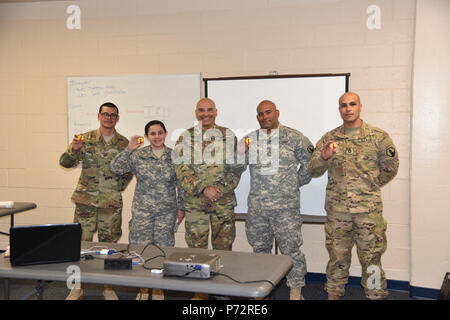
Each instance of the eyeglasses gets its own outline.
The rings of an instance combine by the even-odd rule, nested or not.
[[[101,113],[100,113],[103,118],[109,118],[113,120],[116,120],[117,119],[119,115],[115,113],[110,113],[112,114],[105,112]]]

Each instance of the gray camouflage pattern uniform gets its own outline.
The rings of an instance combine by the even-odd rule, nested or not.
[[[309,165],[310,171],[313,177],[321,176],[328,170],[325,208],[327,212],[327,221],[325,225],[326,239],[326,247],[329,253],[330,259],[327,266],[327,282],[324,289],[329,293],[339,296],[344,295],[349,273],[352,246],[356,243],[358,256],[362,267],[362,277],[361,284],[364,288],[367,297],[373,299],[386,297],[388,293],[386,287],[386,277],[381,265],[381,257],[387,248],[386,233],[386,222],[383,217],[382,210],[381,188],[394,178],[398,170],[399,163],[398,154],[392,140],[386,132],[368,124],[363,121],[359,133],[355,138],[347,136],[343,125],[327,133],[319,140]],[[328,141],[334,141],[338,144],[336,153],[326,161],[321,158],[321,150]],[[367,283],[372,279],[378,283]],[[372,274],[380,279],[376,281]]]
[[[112,171],[117,174],[124,174],[130,172],[136,176],[137,181],[131,211],[132,217],[129,223],[129,243],[149,243],[164,246],[174,246],[175,242],[174,231],[177,210],[184,210],[184,192],[180,185],[176,176],[175,169],[171,157],[172,150],[164,145],[164,151],[160,159],[154,154],[151,145],[132,151],[127,148],[115,157],[110,166]]]
[[[262,164],[259,157],[257,163],[253,163],[247,151],[247,162],[250,168],[251,185],[248,200],[248,215],[246,221],[246,234],[249,242],[253,247],[254,253],[271,253],[274,236],[282,254],[290,256],[293,260],[293,267],[287,276],[287,285],[292,288],[299,288],[305,286],[306,264],[305,257],[300,248],[303,241],[301,229],[302,225],[300,210],[300,187],[310,182],[311,178],[307,166],[314,148],[309,139],[300,132],[280,124],[278,129],[272,131],[270,135],[264,135],[267,139],[268,155],[279,152],[279,165],[277,169],[267,172],[262,172],[267,165]],[[257,143],[258,154],[261,150],[261,129],[248,135],[251,139],[251,144]],[[278,150],[275,146],[270,150],[272,140],[278,136]]]
[[[132,179],[132,174],[118,175],[110,171],[109,165],[113,158],[124,149],[128,146],[128,139],[121,135],[116,131],[114,137],[108,142],[105,141],[101,134],[99,129],[83,133],[85,141],[81,149],[74,154],[71,143],[68,148],[61,156],[59,161],[61,166],[68,168],[76,167],[81,161],[82,169],[77,186],[71,198],[76,203],[74,222],[80,222],[82,229],[82,239],[85,241],[91,241],[96,230],[98,229],[98,237],[100,242],[117,242],[122,233],[121,227],[122,199],[121,193]]]

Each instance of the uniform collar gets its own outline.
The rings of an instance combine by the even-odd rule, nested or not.
[[[267,137],[269,137],[273,135],[273,132],[277,132],[275,131],[281,132],[281,130],[284,130],[285,126],[280,123],[279,124],[278,128],[272,129],[271,130],[270,134],[267,134]],[[267,133],[267,129],[265,129],[259,128],[258,131],[261,132],[261,130],[266,130],[266,134]]]
[[[96,131],[96,137],[95,141],[98,142],[102,141],[102,142],[106,143],[105,138],[104,140],[103,136],[100,131],[100,129],[99,127]],[[117,131],[117,130],[114,131],[114,135],[113,137],[110,141],[111,144],[113,144],[117,143],[119,139],[119,135]]]
[[[161,157],[162,158],[159,158],[154,154],[153,149],[150,144],[147,148],[148,148],[148,152],[146,154],[147,157],[157,159],[163,159],[169,155],[170,156],[171,154],[167,146],[165,144],[163,147],[163,153]]]
[[[348,138],[346,134],[345,133],[345,129],[344,125],[339,126],[336,133],[336,137],[344,139]],[[360,138],[364,138],[366,137],[366,133],[367,125],[361,118],[361,122],[362,121],[359,134]]]
[[[200,128],[203,132],[211,129],[218,129],[218,126],[215,122],[213,128],[208,129],[204,129],[201,124],[201,122],[200,122],[193,128],[197,128],[195,129],[200,130]]]

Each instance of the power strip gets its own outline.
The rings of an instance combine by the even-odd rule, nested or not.
[[[104,270],[131,270],[132,268],[132,259],[130,258],[107,258],[105,259],[104,260]]]

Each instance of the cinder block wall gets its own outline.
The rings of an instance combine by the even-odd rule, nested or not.
[[[16,224],[72,222],[74,206],[69,199],[79,177],[79,170],[67,170],[58,166],[58,158],[66,147],[67,133],[65,80],[67,76],[201,72],[204,77],[263,75],[275,69],[279,74],[350,73],[350,89],[360,93],[363,106],[362,116],[364,120],[389,132],[397,145],[400,157],[399,175],[383,191],[385,217],[388,222],[388,249],[382,260],[389,279],[409,281],[410,277],[410,146],[411,78],[414,40],[415,0],[350,0],[334,1],[266,0],[226,1],[192,0],[151,1],[141,0],[82,0],[75,3],[81,8],[81,30],[69,30],[66,26],[68,1],[58,1],[0,4],[0,200],[32,201],[37,203],[38,209],[16,215]],[[304,225],[304,250],[310,272],[324,272],[327,262],[323,226]],[[124,193],[123,234],[120,242],[127,242],[131,203],[134,187],[134,181]],[[245,236],[244,224],[240,222],[237,227],[238,235],[233,249],[241,251],[251,251]],[[381,28],[372,30],[367,25],[373,14],[365,11],[374,3],[380,8]],[[359,263],[354,253],[351,275],[360,276]],[[177,246],[184,246],[184,226],[177,233]],[[9,219],[1,218],[1,229],[8,229]],[[7,239],[0,238],[0,246],[5,248]],[[337,106],[331,106],[331,112],[338,112]]]

